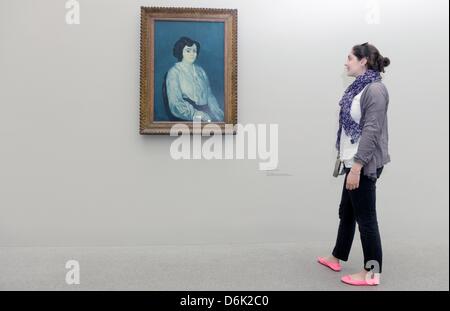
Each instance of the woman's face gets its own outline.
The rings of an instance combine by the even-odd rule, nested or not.
[[[347,57],[347,61],[345,65],[347,71],[347,75],[352,77],[356,77],[364,73],[366,70],[367,59],[363,58],[360,60],[354,55],[352,51],[351,51]]]
[[[195,44],[191,45],[193,46],[185,46],[183,49],[183,61],[185,61],[189,63],[194,63],[196,59],[197,55],[197,48]]]

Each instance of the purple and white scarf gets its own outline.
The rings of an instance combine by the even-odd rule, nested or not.
[[[341,106],[339,116],[339,129],[337,133],[336,147],[339,152],[340,148],[340,140],[342,128],[343,128],[346,134],[351,137],[351,143],[353,144],[357,142],[361,135],[362,131],[362,126],[353,120],[351,116],[351,109],[353,98],[363,90],[365,86],[375,81],[381,80],[381,76],[379,72],[369,69],[364,74],[357,76],[353,82],[346,90],[339,104]]]

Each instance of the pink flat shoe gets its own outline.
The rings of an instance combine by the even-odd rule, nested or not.
[[[350,285],[357,286],[373,286],[378,285],[380,284],[380,280],[379,276],[375,275],[375,277],[370,279],[364,280],[358,280],[352,279],[351,275],[346,275],[341,278],[341,280],[342,282]]]
[[[341,265],[338,263],[333,263],[328,261],[324,258],[322,257],[318,257],[318,262],[323,265],[329,268],[334,271],[338,272],[341,271]]]

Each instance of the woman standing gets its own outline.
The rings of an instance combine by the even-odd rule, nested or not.
[[[358,273],[343,276],[340,281],[352,285],[362,285],[370,286],[379,284],[382,270],[382,248],[376,213],[376,183],[382,172],[384,165],[391,161],[388,151],[388,135],[387,112],[389,96],[380,74],[390,64],[390,60],[380,54],[377,48],[369,43],[353,46],[346,63],[347,75],[356,78],[352,84],[347,88],[340,102],[339,125],[336,144],[340,159],[344,166],[341,175],[345,175],[339,211],[340,222],[335,246],[330,256],[317,258],[319,262],[335,271],[341,271],[340,260],[347,262],[353,240],[357,222],[359,228],[364,258],[364,269]]]

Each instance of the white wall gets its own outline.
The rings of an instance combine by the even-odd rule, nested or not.
[[[339,98],[350,81],[343,73],[343,65],[348,52],[354,44],[370,41],[392,60],[384,79],[391,96],[389,119],[391,161],[377,185],[379,221],[384,239],[416,239],[422,243],[448,243],[448,109],[448,0],[420,1],[380,1],[380,24],[367,24],[367,1],[355,0],[171,1],[81,0],[81,25],[65,25],[65,1],[0,0],[0,246],[185,244],[192,243],[239,243],[318,240],[333,244],[338,222],[337,211],[343,180],[331,177]],[[139,22],[141,5],[238,8],[239,86],[238,118],[240,123],[279,123],[279,176],[268,176],[259,170],[257,160],[174,161],[170,158],[169,147],[174,138],[166,136],[139,136],[138,131],[139,79]]]

